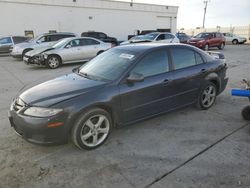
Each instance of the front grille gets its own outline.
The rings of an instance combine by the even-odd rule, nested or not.
[[[25,103],[19,98],[15,100],[13,105],[13,109],[16,111],[19,111],[25,107]]]

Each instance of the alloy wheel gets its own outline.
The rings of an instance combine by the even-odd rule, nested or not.
[[[57,68],[60,64],[60,60],[56,57],[52,56],[54,57],[49,58],[48,62],[49,66],[49,67],[53,69],[53,68]]]
[[[105,140],[109,133],[110,129],[110,124],[108,118],[103,115],[93,115],[95,116],[91,116],[88,120],[84,122],[84,124],[81,129],[81,135],[80,135],[82,143],[85,145],[89,147],[93,147],[97,146],[103,142]]]
[[[211,107],[213,104],[215,100],[216,96],[216,89],[213,85],[209,85],[203,92],[202,94],[202,98],[201,101],[203,106],[207,108]]]

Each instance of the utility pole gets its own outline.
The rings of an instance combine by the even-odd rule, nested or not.
[[[205,20],[207,8],[207,5],[209,0],[205,0],[204,2],[205,6],[204,11],[203,24],[203,28],[205,28]]]

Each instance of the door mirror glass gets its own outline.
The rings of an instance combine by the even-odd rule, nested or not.
[[[131,73],[130,74],[128,78],[127,77],[127,82],[133,83],[134,82],[140,82],[144,81],[144,77],[143,74],[138,73],[134,72],[133,72]]]

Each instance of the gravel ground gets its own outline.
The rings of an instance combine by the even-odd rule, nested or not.
[[[0,57],[0,165],[0,187],[21,187],[25,188],[34,187],[90,187],[113,188],[158,187],[175,187],[179,188],[198,187],[250,187],[250,123],[243,120],[240,115],[240,111],[249,101],[245,98],[238,98],[230,96],[230,88],[239,87],[242,78],[250,79],[250,45],[238,45],[236,46],[228,46],[223,50],[229,66],[228,73],[230,79],[227,89],[217,98],[216,105],[207,111],[200,111],[192,107],[187,108],[152,119],[131,125],[115,129],[107,142],[101,147],[92,151],[80,151],[70,143],[65,145],[53,146],[48,147],[35,145],[28,143],[14,133],[8,121],[7,112],[13,98],[21,88],[30,86],[69,72],[78,64],[64,66],[56,70],[50,70],[46,68],[26,66],[23,62],[15,60],[10,57]]]

